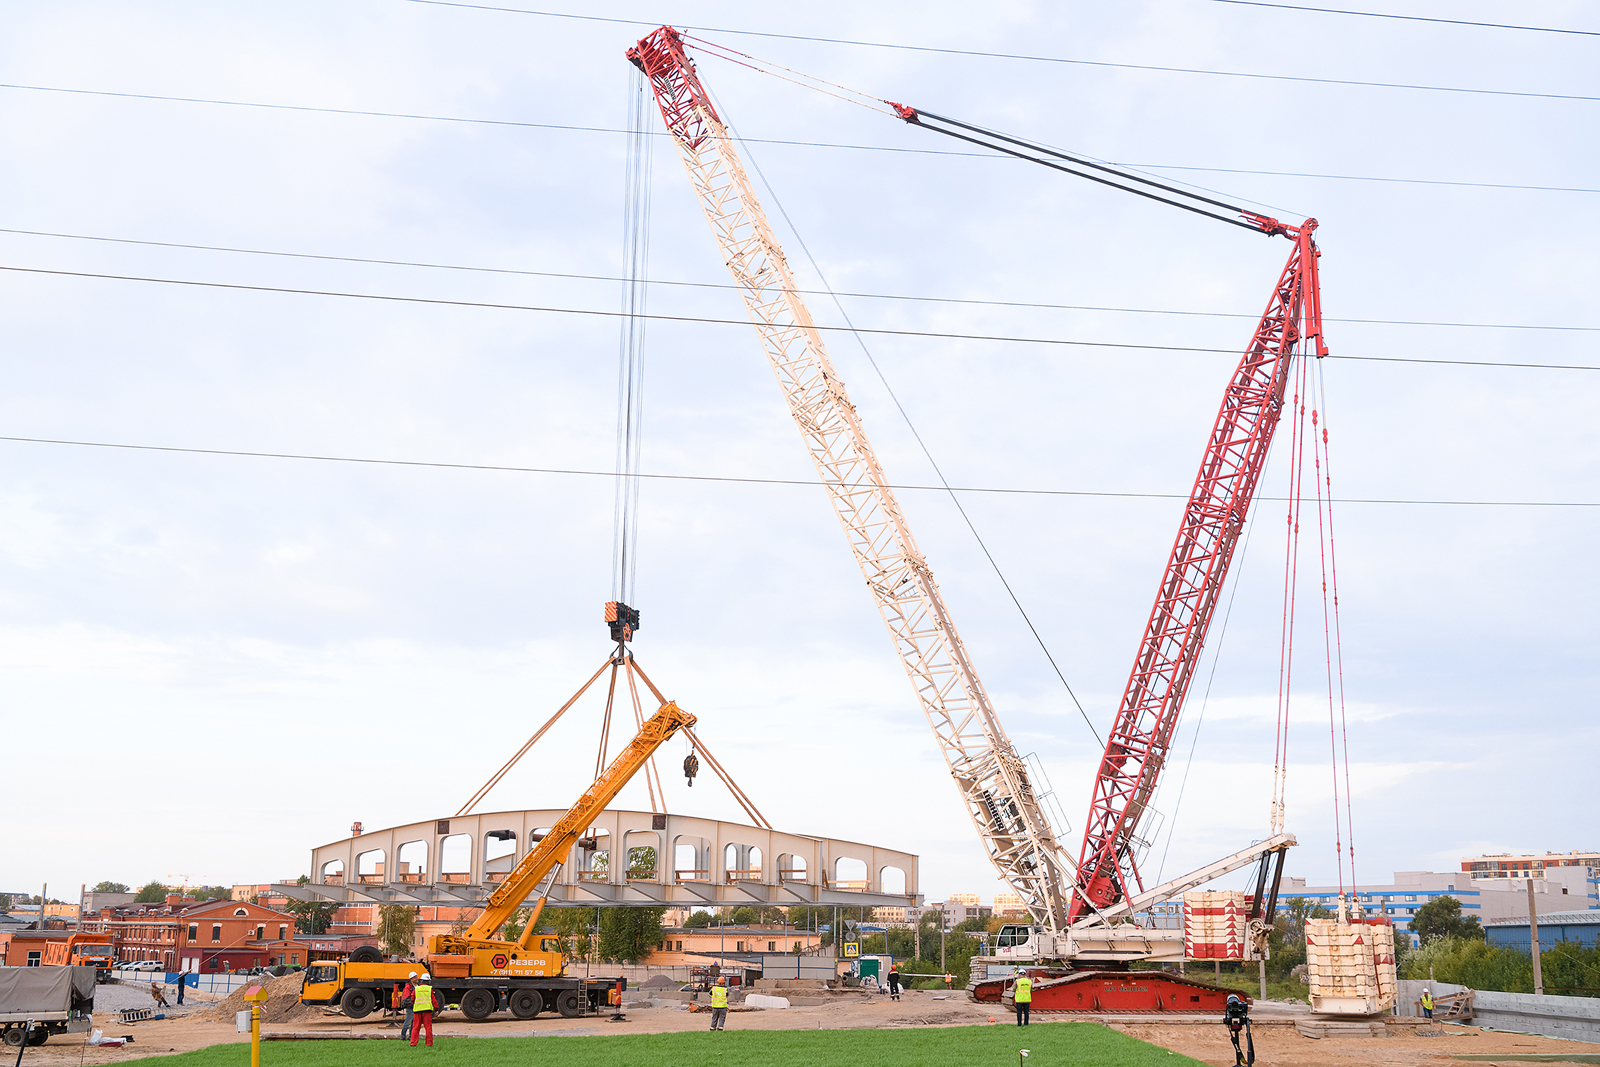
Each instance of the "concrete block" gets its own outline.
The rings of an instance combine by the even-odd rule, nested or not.
[[[745,997],[745,1003],[750,1006],[768,1009],[786,1009],[790,1007],[790,1000],[783,997],[753,993]]]

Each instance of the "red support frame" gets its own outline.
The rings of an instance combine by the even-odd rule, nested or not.
[[[1263,216],[1245,213],[1246,219],[1267,233],[1288,236],[1295,244],[1257,329],[1227,387],[1192,490],[1095,781],[1078,868],[1079,895],[1073,898],[1073,919],[1089,904],[1102,909],[1143,889],[1135,857],[1135,834],[1155,788],[1280,416],[1295,350],[1301,340],[1315,338],[1318,358],[1328,353],[1323,341],[1314,218],[1295,228]]]

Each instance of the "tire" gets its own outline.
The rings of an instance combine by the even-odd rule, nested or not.
[[[47,1040],[49,1036],[49,1030],[42,1028],[36,1028],[27,1039],[29,1047],[43,1045]]]
[[[383,959],[382,952],[376,946],[366,945],[357,948],[349,954],[348,961],[354,963],[381,963]]]
[[[25,1039],[23,1027],[12,1027],[5,1030],[3,1036],[3,1040],[5,1045],[10,1048],[21,1048]]]
[[[563,990],[556,995],[556,1010],[563,1018],[575,1018],[583,1015],[584,1003],[583,998],[577,990]]]
[[[509,996],[509,1007],[513,1016],[520,1020],[532,1020],[537,1016],[544,1006],[542,994],[537,990],[533,989],[513,989]]]
[[[346,990],[340,1000],[340,1008],[350,1019],[358,1019],[363,1018],[372,1012],[376,1004],[377,999],[374,991],[366,988],[357,987]]]
[[[493,991],[482,988],[473,988],[465,991],[460,998],[460,1010],[469,1021],[482,1021],[494,1013],[498,1006],[498,998]]]

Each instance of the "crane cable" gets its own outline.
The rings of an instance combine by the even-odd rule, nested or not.
[[[631,604],[636,594],[638,519],[644,390],[644,356],[647,315],[647,275],[651,199],[649,179],[653,142],[646,134],[653,99],[643,74],[635,71],[631,84],[623,217],[623,251],[625,276],[621,296],[618,366],[615,494],[612,599]]]
[[[1353,809],[1348,742],[1348,731],[1334,534],[1330,447],[1327,414],[1327,391],[1320,360],[1312,384],[1320,400],[1321,410],[1312,410],[1313,450],[1317,476],[1316,497],[1319,514],[1319,547],[1322,551],[1322,588],[1325,653],[1328,687],[1330,743],[1333,735],[1335,698],[1338,710],[1338,745],[1333,748],[1336,810],[1339,769],[1342,763],[1345,809],[1345,829],[1352,888],[1359,884],[1356,872]],[[1327,524],[1324,537],[1324,515]]]
[[[650,208],[650,176],[653,141],[646,133],[653,99],[643,74],[635,70],[629,90],[629,128],[624,175],[622,234],[624,269],[619,323],[612,580],[612,601],[636,606],[637,553],[643,402]],[[605,765],[619,668],[625,668],[637,724],[642,725],[643,718],[632,676],[632,657],[624,640],[618,640],[605,707],[596,762],[596,779]],[[645,775],[652,811],[656,811],[659,774],[652,757],[646,762]]]

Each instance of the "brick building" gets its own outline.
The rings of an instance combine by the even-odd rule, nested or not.
[[[295,916],[241,900],[191,901],[170,894],[165,904],[103,910],[93,927],[112,936],[117,959],[126,963],[147,960],[161,962],[167,971],[184,970],[195,973],[209,973],[267,965],[272,961],[264,945],[268,942],[292,942]]]
[[[663,939],[643,962],[652,965],[662,966],[707,964],[708,957],[797,952],[801,954],[815,953],[820,948],[820,934],[809,931],[779,926],[730,926],[693,928],[663,927]]]

